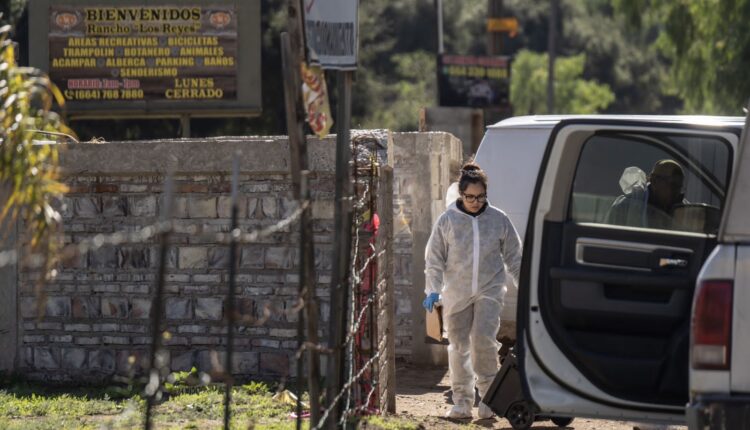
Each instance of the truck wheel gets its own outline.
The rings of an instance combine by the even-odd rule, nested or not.
[[[555,417],[551,418],[551,420],[554,424],[561,428],[566,427],[572,423],[574,419],[575,418],[565,417]]]
[[[525,430],[530,428],[534,422],[535,418],[534,413],[531,408],[529,403],[526,401],[518,401],[511,405],[508,410],[505,417],[510,423],[514,430]]]

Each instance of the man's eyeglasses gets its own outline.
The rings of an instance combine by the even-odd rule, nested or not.
[[[463,200],[469,203],[472,203],[476,201],[482,203],[486,202],[487,198],[486,194],[475,195],[469,194],[462,194],[462,196]]]

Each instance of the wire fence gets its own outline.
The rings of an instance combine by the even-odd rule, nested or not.
[[[388,220],[392,217],[390,202],[393,196],[388,184],[391,178],[388,174],[381,176],[382,169],[386,167],[382,158],[381,140],[376,135],[364,134],[353,138],[354,171],[353,180],[354,184],[351,265],[349,269],[348,299],[347,309],[339,310],[347,314],[347,329],[342,348],[335,350],[343,354],[344,372],[346,377],[333,399],[327,399],[325,408],[318,423],[312,423],[311,428],[320,429],[325,427],[343,428],[354,415],[395,412],[394,375],[381,371],[381,362],[389,358],[394,360],[392,299],[378,301],[378,295],[386,295],[385,285],[393,284],[388,272],[390,253],[385,252],[392,238],[391,221],[381,224],[382,217]],[[378,323],[381,313],[387,326],[390,330],[381,328]],[[391,388],[385,391],[378,390],[381,386]]]
[[[345,310],[329,307],[329,313],[340,312],[346,314],[346,329],[343,344],[333,348],[318,339],[311,339],[300,330],[295,355],[297,369],[304,367],[305,356],[341,354],[345,377],[332,398],[320,397],[320,420],[310,423],[310,428],[343,427],[353,416],[394,411],[394,374],[388,367],[395,360],[393,338],[393,299],[390,244],[392,235],[391,178],[383,156],[382,135],[362,134],[353,139],[353,182],[355,194],[351,200],[354,221],[351,227],[351,265],[348,270],[348,299]],[[300,321],[315,314],[320,307],[319,298],[308,289],[318,289],[317,279],[306,279],[303,271],[299,281],[301,287],[291,306],[280,308],[267,302],[253,317],[243,314],[233,298],[238,260],[236,247],[243,244],[254,244],[271,237],[278,232],[294,228],[311,209],[313,202],[303,194],[292,212],[272,225],[246,232],[237,226],[238,198],[238,168],[235,162],[232,180],[232,222],[227,232],[207,232],[196,226],[189,226],[179,231],[194,240],[232,249],[227,264],[225,323],[225,360],[213,354],[214,378],[225,383],[224,415],[225,427],[229,427],[231,416],[232,367],[234,350],[233,337],[238,324],[257,328],[265,326],[276,317]],[[158,243],[158,256],[149,322],[151,339],[148,359],[145,363],[145,387],[143,392],[147,400],[145,429],[153,427],[153,408],[168,396],[164,386],[172,372],[169,356],[171,335],[164,321],[164,305],[169,252],[176,229],[170,209],[175,199],[171,174],[164,183],[163,208],[158,221],[136,230],[94,235],[64,246],[59,253],[60,261],[70,260],[107,247],[125,245]],[[40,255],[21,255],[17,249],[0,252],[0,267],[19,264],[30,270],[43,269],[45,259]],[[299,426],[308,415],[299,409],[296,418]],[[304,385],[299,385],[297,399],[303,398]],[[286,389],[286,376],[280,382],[280,389]],[[47,279],[54,281],[57,272],[53,271]]]

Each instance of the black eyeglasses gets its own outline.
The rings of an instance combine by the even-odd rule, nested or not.
[[[473,203],[475,201],[482,203],[486,202],[487,198],[486,194],[475,195],[469,194],[462,194],[463,200],[469,203]]]

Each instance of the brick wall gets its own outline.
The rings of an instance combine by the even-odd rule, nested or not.
[[[71,243],[119,231],[135,231],[155,223],[164,204],[165,171],[175,171],[174,230],[168,255],[165,294],[168,358],[172,370],[184,370],[194,366],[209,372],[223,361],[228,248],[196,233],[228,232],[230,219],[230,171],[233,158],[240,159],[240,228],[246,232],[273,225],[296,209],[290,193],[287,141],[281,138],[234,138],[86,144],[68,147],[60,157],[71,190],[63,202],[65,241]],[[35,294],[39,274],[19,269],[12,270],[14,277],[0,278],[0,287],[17,290],[18,316],[13,338],[0,333],[0,340],[15,342],[15,369],[31,378],[67,380],[101,380],[116,374],[131,374],[143,367],[150,343],[149,313],[156,281],[159,245],[156,237],[143,243],[108,246],[78,256],[60,267],[56,280],[43,286],[43,296]],[[423,247],[434,217],[433,207],[447,183],[449,160],[460,157],[460,141],[444,133],[394,133],[388,149],[389,164],[393,166],[394,257],[397,355],[412,360],[423,341],[423,315],[420,305],[424,275],[413,267],[423,265]],[[299,234],[295,224],[257,243],[240,246],[237,303],[243,316],[237,327],[235,375],[277,378],[295,374],[296,314],[292,310],[297,295]],[[330,282],[335,153],[334,138],[310,141],[316,267],[322,339],[326,339],[329,309],[327,294]],[[41,299],[42,316],[36,311]]]
[[[231,155],[241,150],[239,228],[247,232],[275,224],[292,213],[297,206],[291,198],[289,176],[286,172],[286,141],[247,139],[235,141],[195,141],[128,142],[72,147],[62,155],[70,191],[64,200],[65,243],[75,243],[103,234],[140,229],[156,222],[164,201],[164,172],[172,162],[176,169],[173,212],[176,232],[170,237],[165,290],[165,324],[170,335],[166,341],[172,370],[186,370],[193,366],[210,373],[223,360],[221,351],[225,348],[225,300],[228,282],[229,248],[196,233],[228,232],[230,223]],[[45,286],[44,318],[37,317],[36,273],[21,271],[19,275],[21,332],[20,369],[32,378],[98,379],[138,370],[151,342],[149,320],[158,263],[158,237],[143,243],[105,246],[69,261],[61,268],[55,281]],[[270,377],[288,375],[294,366],[292,353],[297,347],[296,313],[292,312],[298,289],[298,224],[293,225],[255,244],[240,246],[237,303],[242,315],[235,340],[236,352],[235,374]],[[333,139],[311,142],[313,164],[312,191],[317,275],[323,322],[327,321],[333,202]],[[257,320],[268,318],[261,326]]]

